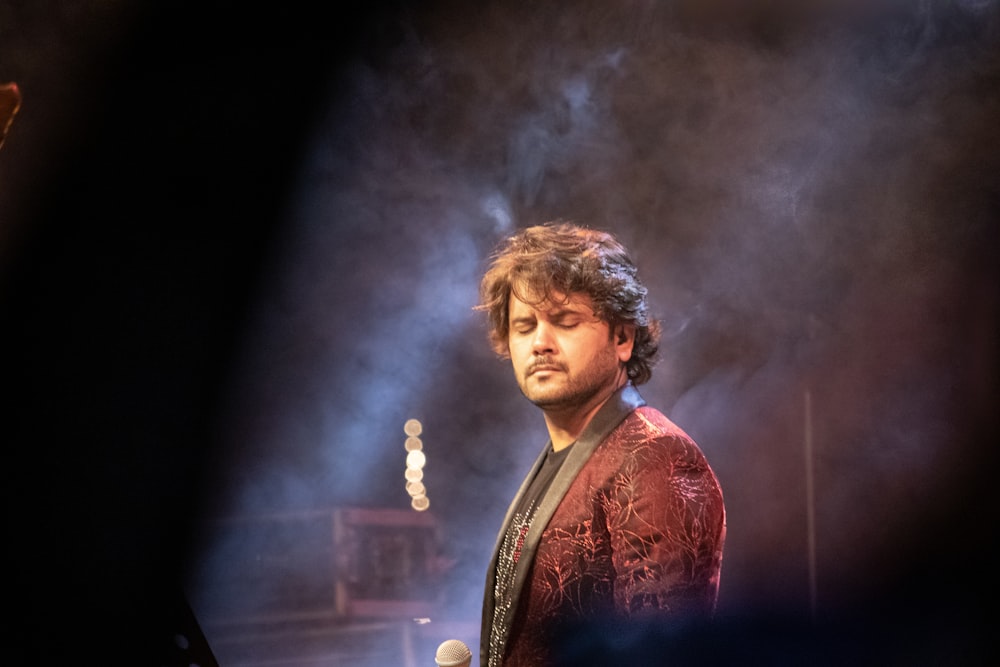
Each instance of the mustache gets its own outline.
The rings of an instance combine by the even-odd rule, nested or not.
[[[541,369],[553,369],[561,371],[565,371],[565,366],[549,357],[538,357],[532,361],[526,370],[526,375],[530,375]]]

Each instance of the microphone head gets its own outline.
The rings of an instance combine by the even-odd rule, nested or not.
[[[435,661],[438,667],[468,667],[471,662],[472,655],[468,646],[460,640],[454,639],[450,639],[443,642],[438,648],[435,657]]]

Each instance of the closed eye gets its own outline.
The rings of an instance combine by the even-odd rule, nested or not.
[[[572,312],[559,313],[551,319],[553,325],[563,329],[571,329],[576,327],[583,322],[585,318],[578,313]]]
[[[511,330],[518,334],[527,334],[534,330],[536,326],[536,321],[533,319],[519,319],[513,321],[511,324]]]

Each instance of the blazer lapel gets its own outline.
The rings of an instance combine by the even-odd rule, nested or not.
[[[551,445],[550,439],[544,447],[518,490],[509,506],[496,538],[492,557],[487,572],[483,606],[483,613],[481,631],[481,655],[484,666],[488,652],[488,640],[491,634],[492,619],[495,612],[495,599],[496,573],[500,550],[510,523],[522,497],[526,492],[531,482],[544,462],[548,450]]]

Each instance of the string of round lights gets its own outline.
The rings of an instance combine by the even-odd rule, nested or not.
[[[426,456],[423,450],[423,443],[420,437],[422,433],[422,423],[416,419],[408,419],[404,425],[404,432],[407,436],[404,445],[406,452],[406,467],[404,475],[406,480],[406,489],[411,498],[411,507],[418,512],[428,510],[430,502],[426,492],[426,488],[422,481],[423,477],[423,470],[426,464]]]

